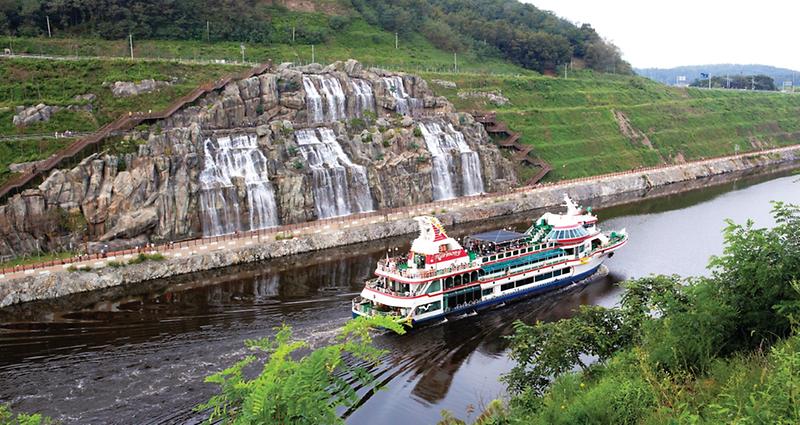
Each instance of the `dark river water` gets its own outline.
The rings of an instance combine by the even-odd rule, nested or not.
[[[0,400],[21,411],[41,412],[65,423],[93,424],[196,423],[203,418],[191,409],[214,393],[215,386],[203,383],[203,378],[245,356],[242,340],[270,335],[281,322],[292,326],[297,336],[318,345],[327,341],[350,316],[350,302],[374,269],[375,262],[391,248],[407,249],[410,236],[133,286],[76,295],[53,301],[33,303],[0,310]],[[619,295],[617,281],[657,273],[688,275],[706,274],[708,257],[721,252],[724,218],[742,222],[751,217],[759,226],[770,226],[770,200],[800,203],[800,177],[787,170],[739,177],[727,182],[709,180],[691,183],[697,189],[677,194],[668,194],[686,187],[666,187],[656,193],[628,195],[627,204],[602,208],[623,199],[596,201],[602,229],[627,228],[631,236],[629,244],[607,263],[609,274],[588,283],[459,320],[418,329],[405,336],[379,335],[375,343],[390,352],[375,372],[386,388],[376,392],[363,389],[361,406],[346,416],[348,424],[384,424],[435,423],[442,408],[466,419],[491,399],[504,396],[504,386],[497,379],[512,367],[504,337],[510,333],[513,321],[553,320],[568,316],[580,304],[614,305]],[[482,223],[457,226],[449,231],[453,236],[499,227],[525,228],[539,212]]]

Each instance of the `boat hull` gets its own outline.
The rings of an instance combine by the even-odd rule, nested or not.
[[[585,279],[595,274],[602,265],[602,262],[587,270],[575,275],[552,281],[548,283],[491,298],[477,303],[460,307],[438,314],[419,319],[414,319],[400,318],[398,322],[412,325],[412,326],[425,324],[451,316],[458,315],[472,311],[476,312],[487,309],[500,304],[518,300],[542,293],[548,292],[562,288]],[[354,309],[352,311],[352,318],[367,315]]]

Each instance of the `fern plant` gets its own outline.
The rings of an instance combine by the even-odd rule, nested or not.
[[[343,420],[337,415],[337,409],[354,407],[359,401],[356,391],[357,387],[369,386],[375,382],[375,378],[369,371],[369,367],[375,365],[386,352],[373,347],[370,331],[376,328],[388,329],[401,334],[405,332],[404,328],[391,317],[378,316],[371,318],[358,318],[347,323],[336,337],[333,344],[316,349],[300,357],[298,351],[310,348],[306,342],[293,339],[291,328],[285,325],[279,328],[275,337],[244,341],[247,348],[269,354],[260,374],[253,379],[247,379],[243,374],[244,368],[257,361],[256,355],[250,355],[226,369],[209,376],[206,382],[220,385],[220,393],[214,396],[208,402],[196,407],[200,411],[210,410],[209,423],[248,424],[344,424]]]

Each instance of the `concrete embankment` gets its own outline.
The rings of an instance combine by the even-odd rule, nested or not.
[[[273,237],[248,237],[222,242],[213,242],[164,252],[165,259],[113,268],[96,261],[90,264],[94,270],[69,272],[63,269],[42,271],[27,275],[0,280],[0,307],[36,300],[49,299],[80,292],[165,278],[191,273],[381,239],[416,232],[417,227],[410,213],[400,217],[388,216],[374,218],[359,224],[314,228],[291,239],[277,240]],[[599,202],[603,205],[624,202],[626,193],[639,194],[649,191],[670,193],[669,185],[779,165],[787,165],[800,160],[800,145],[764,153],[715,159],[673,166],[538,187],[499,196],[467,198],[447,206],[447,211],[437,210],[437,215],[445,226],[520,213],[539,208],[546,208],[559,205],[562,201],[564,192],[583,204]],[[676,191],[691,189],[693,184],[676,185]],[[431,207],[426,211],[421,208],[418,214],[431,214]],[[125,258],[115,259],[124,262]]]

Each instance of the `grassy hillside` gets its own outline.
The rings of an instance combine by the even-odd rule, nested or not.
[[[670,88],[643,78],[600,74],[585,71],[569,75],[568,79],[537,76],[494,76],[470,74],[425,74],[429,77],[457,82],[458,89],[446,89],[432,84],[437,93],[447,96],[461,110],[483,109],[496,110],[500,119],[506,121],[512,130],[523,132],[522,143],[534,146],[537,154],[555,167],[549,180],[583,176],[734,153],[757,149],[800,143],[800,96],[784,94]],[[497,107],[480,98],[460,99],[458,92],[497,91],[510,99],[511,105]]]
[[[276,26],[277,40],[271,43],[251,43],[180,40],[134,40],[134,56],[138,58],[162,58],[169,59],[242,61],[241,45],[245,45],[245,62],[264,62],[270,59],[275,63],[292,62],[303,64],[312,62],[312,49],[310,44],[297,38],[297,43],[292,43],[292,27],[329,28],[333,17],[320,13],[302,13],[285,11],[273,16],[271,24]],[[325,41],[314,46],[316,62],[325,63],[354,57],[366,65],[413,71],[439,71],[452,70],[454,65],[453,53],[437,49],[425,38],[416,32],[401,37],[395,50],[395,35],[370,24],[359,18],[353,18],[339,31],[331,32]],[[51,38],[9,37],[0,37],[0,46],[11,48],[14,53],[72,56],[130,57],[128,39],[110,40],[91,38]],[[496,57],[476,54],[470,50],[457,54],[459,70],[469,72],[494,73],[533,73]]]
[[[23,59],[0,59],[0,135],[51,133],[55,131],[91,131],[113,120],[127,111],[157,110],[166,106],[174,99],[186,94],[202,83],[244,68],[218,65],[194,65],[160,62],[135,62],[120,60],[107,61],[101,60],[58,61]],[[13,127],[12,120],[17,105],[29,106],[44,103],[48,105],[64,105],[85,103],[85,101],[74,101],[74,96],[93,93],[98,97],[92,102],[93,112],[61,111],[53,115],[50,121],[23,127]],[[149,78],[176,82],[172,85],[155,92],[132,97],[115,98],[106,83],[117,81],[138,81]]]

